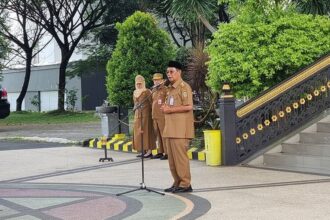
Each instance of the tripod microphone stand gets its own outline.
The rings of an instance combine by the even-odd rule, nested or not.
[[[158,192],[154,190],[147,188],[144,181],[144,151],[143,132],[143,118],[142,109],[145,102],[151,97],[155,90],[154,90],[144,99],[133,108],[133,112],[135,112],[137,110],[139,111],[141,128],[140,134],[141,142],[141,164],[142,182],[139,184],[142,185],[138,188],[121,193],[116,194],[116,196],[121,196],[121,195],[133,192],[140,190],[145,190],[149,192],[153,192],[161,195],[165,195],[164,193]]]

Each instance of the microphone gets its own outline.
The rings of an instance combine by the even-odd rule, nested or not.
[[[165,79],[163,82],[157,85],[152,86],[151,89],[151,90],[159,88],[162,84],[163,85],[168,82],[168,79]]]

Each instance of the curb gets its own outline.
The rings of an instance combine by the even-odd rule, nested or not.
[[[205,161],[205,149],[203,148],[204,149],[193,147],[189,149],[187,153],[190,160],[194,160]]]
[[[68,144],[81,145],[82,143],[78,141],[74,141],[62,138],[46,137],[30,136],[32,137],[16,136],[10,136],[8,137],[0,137],[0,140],[24,140],[29,141],[44,142],[51,143]]]
[[[107,138],[106,145],[105,143],[106,149],[110,150],[126,152],[137,153],[137,151],[132,148],[132,141],[123,139],[123,137],[119,137],[116,135],[112,138]],[[200,149],[196,147],[191,147],[188,151],[187,153],[190,160],[206,161],[205,160],[205,149]],[[92,138],[94,139],[89,139],[82,142],[82,146],[91,148],[104,149],[102,145],[101,138]],[[158,153],[157,149],[153,150],[151,151],[154,155]]]

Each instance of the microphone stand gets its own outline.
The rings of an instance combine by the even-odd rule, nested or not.
[[[120,193],[116,194],[116,196],[121,196],[121,195],[133,192],[140,190],[145,190],[149,192],[153,192],[161,195],[165,195],[164,193],[158,192],[154,190],[147,188],[147,187],[144,181],[144,153],[143,130],[143,118],[142,109],[144,105],[144,104],[152,95],[156,90],[155,88],[157,88],[161,85],[157,86],[153,87],[154,88],[148,96],[139,103],[138,104],[134,106],[133,111],[134,112],[137,110],[139,110],[140,118],[141,130],[140,134],[141,142],[141,166],[142,182],[140,183],[140,187],[135,189]]]

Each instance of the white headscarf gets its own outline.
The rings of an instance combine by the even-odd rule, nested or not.
[[[141,75],[137,75],[135,78],[135,89],[133,94],[135,98],[138,98],[142,93],[142,92],[146,90],[145,84],[145,80],[143,76]],[[137,83],[141,83],[142,84],[142,88],[140,90],[137,86]]]

